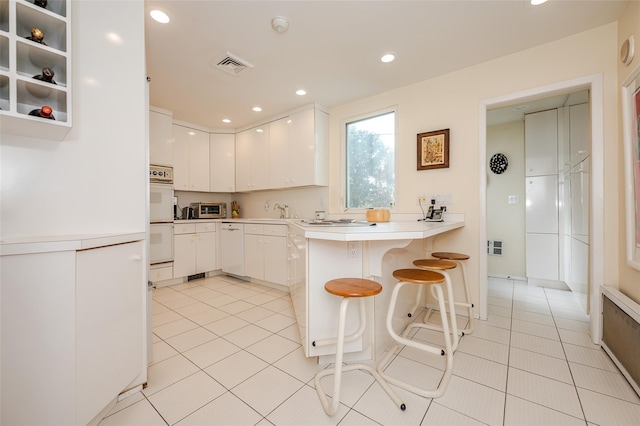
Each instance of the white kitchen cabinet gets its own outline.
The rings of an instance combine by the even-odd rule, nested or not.
[[[172,114],[168,111],[157,109],[150,106],[149,115],[149,163],[155,165],[173,166],[172,121]]]
[[[90,424],[101,411],[109,406],[121,392],[146,381],[146,270],[144,233],[91,237],[81,240],[64,239],[58,242],[51,239],[13,244],[2,242],[0,262],[2,342],[1,424],[13,425],[24,424]],[[131,383],[140,377],[141,383]]]
[[[174,253],[173,274],[174,278],[180,278],[217,269],[216,250],[216,226],[215,222],[208,222],[206,223],[188,223],[174,224]]]
[[[269,155],[270,173],[270,186],[274,189],[320,185],[328,185],[328,117],[326,113],[314,108],[294,113],[287,117],[270,123]]]
[[[212,192],[235,192],[236,183],[235,180],[235,134],[209,134],[210,148],[209,171],[210,175],[209,190]]]
[[[46,8],[35,6],[32,1],[10,1],[2,0],[0,4],[0,127],[3,133],[19,134],[32,137],[62,140],[72,128],[72,70],[71,51],[72,45],[71,34],[71,0],[49,1]],[[33,110],[39,109],[44,106],[51,107],[54,120],[28,115]],[[54,73],[53,84],[33,77],[42,75],[45,67],[50,68]],[[39,28],[44,35],[44,44],[29,40],[33,28]]]
[[[544,111],[525,115],[525,176],[537,176],[554,174],[558,174],[558,109]]]
[[[572,168],[571,173],[571,236],[580,240],[585,243],[589,244],[589,181],[590,177],[589,170],[589,157]]]
[[[286,188],[291,186],[291,165],[292,161],[291,152],[290,134],[289,129],[291,120],[287,117],[276,121],[269,123],[269,178],[270,188],[275,189]]]
[[[295,113],[290,116],[291,170],[291,186],[309,186],[313,185],[328,186],[328,114],[316,108]]]
[[[559,280],[559,275],[558,253],[559,247],[558,234],[545,234],[527,233],[525,238],[526,252],[526,276],[530,279]]]
[[[173,156],[174,178],[174,189],[182,191],[193,191],[208,192],[210,179],[209,172],[209,134],[203,131],[179,125],[173,124]]]
[[[287,232],[287,225],[268,225],[247,223],[244,225],[245,239],[245,273],[248,277],[282,285],[288,285],[288,275],[287,242],[286,238]]]
[[[550,175],[546,176],[534,176],[525,178],[526,207],[525,214],[525,228],[527,233],[558,233],[559,226],[558,207],[558,180],[557,175]]]
[[[242,192],[266,189],[270,188],[269,183],[269,125],[262,125],[236,134],[236,192]]]
[[[589,156],[590,150],[590,140],[589,112],[588,103],[574,105],[569,107],[570,123],[569,122],[570,136],[570,159],[572,167],[580,163]]]

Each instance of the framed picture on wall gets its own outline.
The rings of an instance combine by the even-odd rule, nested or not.
[[[442,168],[449,168],[449,129],[439,130],[417,134],[417,170],[424,170]]]
[[[626,208],[627,262],[631,267],[640,270],[640,69],[639,67],[625,83],[622,88],[623,94],[622,98],[623,103],[625,178],[625,200]]]

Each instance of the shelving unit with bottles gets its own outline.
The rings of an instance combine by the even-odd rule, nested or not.
[[[44,8],[34,4],[34,0],[0,0],[0,120],[2,132],[42,138],[61,140],[68,133],[72,126],[71,59],[71,0],[48,0]],[[28,115],[31,111],[39,109],[44,106],[50,106],[55,120]],[[43,68],[49,68],[54,72],[53,80],[56,84],[33,78],[43,74]],[[44,34],[43,44],[29,39],[35,27]]]

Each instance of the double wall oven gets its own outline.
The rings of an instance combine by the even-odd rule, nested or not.
[[[173,272],[173,223],[174,215],[173,198],[174,194],[173,183],[173,167],[150,165],[150,189],[149,193],[150,201],[150,234],[149,239],[150,281],[159,281],[172,278]]]

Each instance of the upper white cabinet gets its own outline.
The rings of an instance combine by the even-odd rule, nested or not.
[[[310,108],[293,113],[288,116],[236,134],[236,191],[251,191],[261,189],[277,189],[310,186],[328,186],[328,114],[316,108]],[[263,179],[259,181],[257,175]]]
[[[174,178],[174,189],[184,191],[194,191],[209,192],[209,133],[175,124],[173,126],[173,156]]]
[[[291,172],[291,186],[308,186],[313,185],[324,186],[328,185],[328,114],[316,108],[295,113],[290,116]]]
[[[157,109],[150,109],[149,114],[149,160],[150,164],[172,166],[173,164],[172,123],[172,115],[169,111],[165,112]]]
[[[590,154],[590,138],[589,113],[588,104],[584,104],[574,105],[569,107],[570,122],[569,126],[570,132],[570,155],[571,167],[575,166],[583,161]]]
[[[235,180],[235,134],[209,134],[210,148],[210,153],[209,166],[210,180],[209,187],[211,192],[235,192],[236,183]]]
[[[558,174],[558,113],[557,109],[544,111],[525,115],[525,176],[537,176],[554,174]]]
[[[262,125],[236,134],[236,191],[241,192],[258,190],[270,188],[269,183],[269,171],[268,167],[269,149],[269,125]]]
[[[328,117],[326,113],[316,109],[307,109],[270,123],[270,154],[269,158],[270,176],[270,186],[274,189],[318,185],[328,185]]]
[[[0,5],[0,122],[3,133],[21,134],[25,136],[62,140],[72,127],[71,92],[71,0],[49,1],[45,9],[23,0],[1,0]],[[52,119],[29,114],[44,107],[50,108]],[[50,70],[54,76],[48,79]]]

